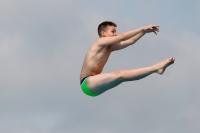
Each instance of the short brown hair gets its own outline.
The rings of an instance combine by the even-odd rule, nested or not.
[[[99,23],[98,29],[98,33],[100,37],[101,35],[101,31],[105,31],[108,25],[109,26],[113,26],[117,27],[118,26],[114,23],[110,21],[106,21],[102,22],[100,25]]]

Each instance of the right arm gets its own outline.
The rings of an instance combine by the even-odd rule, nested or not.
[[[127,31],[119,35],[111,37],[105,37],[99,38],[96,42],[97,45],[102,46],[106,46],[121,42],[121,41],[125,41],[131,38],[139,33],[143,32],[147,33],[154,32],[156,35],[157,30],[158,32],[158,27],[160,26],[154,25],[150,25],[148,26],[142,27],[138,29],[134,30]]]

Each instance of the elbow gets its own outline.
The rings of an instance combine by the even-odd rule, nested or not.
[[[131,44],[133,44],[138,40],[132,40]]]

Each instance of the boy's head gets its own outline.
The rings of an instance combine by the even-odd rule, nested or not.
[[[116,36],[117,34],[116,33],[116,29],[117,25],[114,23],[110,21],[104,21],[106,22],[102,22],[98,27],[98,33],[100,37],[107,37]]]

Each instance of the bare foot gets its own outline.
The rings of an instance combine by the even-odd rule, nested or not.
[[[154,65],[155,68],[157,73],[159,74],[163,74],[166,68],[172,64],[174,63],[175,59],[173,58],[170,58],[166,59]]]

